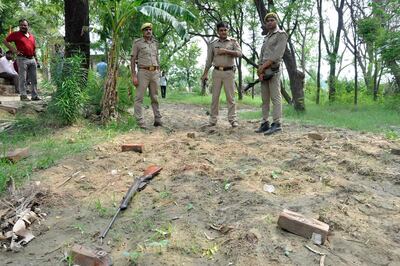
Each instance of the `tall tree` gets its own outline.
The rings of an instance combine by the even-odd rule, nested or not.
[[[88,0],[64,0],[65,28],[65,56],[69,57],[76,54],[79,54],[85,59],[83,64],[85,68],[89,69],[90,59],[90,48],[89,25],[89,4]]]
[[[345,0],[332,0],[337,16],[337,23],[335,32],[331,31],[329,34],[329,41],[326,36],[324,28],[324,23],[321,28],[322,32],[322,36],[328,56],[329,68],[328,86],[329,88],[329,100],[334,102],[336,91],[336,82],[337,78],[336,73],[337,62],[339,58],[338,54],[341,38],[341,33],[343,29],[344,22],[343,21],[344,6]],[[320,20],[324,20],[323,15],[322,8],[318,8],[318,12]]]
[[[319,27],[318,47],[318,56],[317,75],[317,87],[316,100],[316,104],[319,104],[320,102],[321,82],[321,61],[322,53],[321,49],[322,35],[323,22],[320,16],[318,21]],[[318,10],[322,10],[322,0],[317,0],[317,8]]]

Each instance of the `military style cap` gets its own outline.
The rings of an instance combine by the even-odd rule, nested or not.
[[[145,23],[141,26],[141,30],[145,30],[143,29],[150,27],[148,28],[152,28],[154,26],[150,23]]]
[[[269,13],[265,15],[267,16],[264,17],[264,21],[268,20],[266,19],[269,18],[274,18],[277,22],[278,20],[278,15],[276,13],[272,12]]]

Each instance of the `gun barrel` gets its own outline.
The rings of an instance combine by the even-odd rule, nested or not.
[[[140,189],[142,184],[144,184],[143,186],[163,169],[162,168],[154,165],[148,167],[145,171],[143,176],[139,178],[137,178],[133,184],[131,186],[122,200],[120,206],[114,216],[105,230],[101,233],[100,237],[101,241],[103,240],[112,226],[116,219],[120,211],[126,209],[133,195]]]
[[[121,208],[118,208],[118,209],[114,216],[107,227],[102,233],[100,236],[101,241],[103,239],[104,239],[114,222],[115,222],[116,218],[121,210]]]

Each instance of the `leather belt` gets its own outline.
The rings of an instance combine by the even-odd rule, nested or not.
[[[19,55],[17,56],[23,57],[28,59],[32,59],[35,57],[33,56]]]
[[[154,71],[159,70],[159,66],[150,66],[146,67],[139,67],[140,69],[144,69],[150,71]]]
[[[223,71],[233,70],[235,67],[233,66],[224,67],[222,66],[214,66],[214,68],[218,70]]]

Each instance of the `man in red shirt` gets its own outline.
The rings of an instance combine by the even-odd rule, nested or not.
[[[6,47],[11,51],[17,55],[17,60],[19,79],[19,87],[20,97],[21,101],[31,101],[27,96],[27,91],[26,87],[28,79],[32,85],[31,100],[36,101],[41,100],[38,96],[37,87],[37,80],[36,71],[37,67],[36,48],[35,39],[33,35],[28,31],[29,25],[28,21],[25,19],[21,19],[19,22],[19,31],[13,32],[7,36],[7,37],[3,42]],[[15,42],[15,47],[10,43]]]

